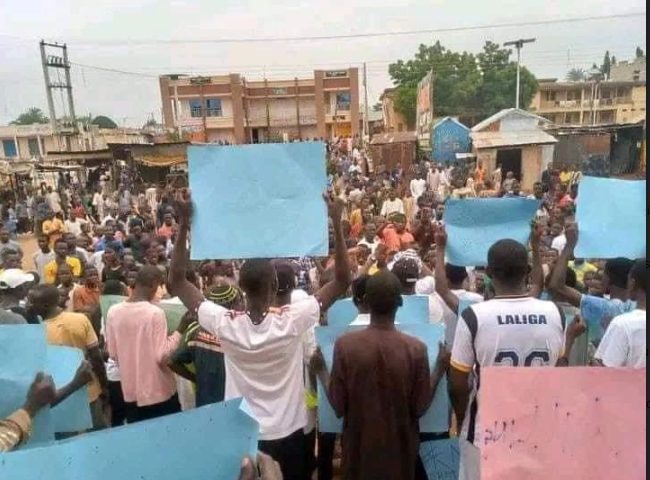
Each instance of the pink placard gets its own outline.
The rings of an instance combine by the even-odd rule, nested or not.
[[[481,369],[480,417],[481,439],[481,479],[486,480],[639,480],[646,479],[646,370],[602,368],[513,368],[502,367]]]

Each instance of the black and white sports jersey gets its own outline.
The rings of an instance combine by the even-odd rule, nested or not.
[[[464,311],[458,322],[452,351],[451,364],[453,368],[465,372],[475,371],[476,380],[463,427],[463,431],[469,441],[480,447],[478,439],[480,432],[477,419],[478,405],[478,390],[480,386],[480,367],[491,366],[527,367],[555,366],[564,349],[564,339],[565,321],[562,313],[555,303],[527,297],[501,297],[485,302],[473,305]]]

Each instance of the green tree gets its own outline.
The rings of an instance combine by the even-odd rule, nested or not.
[[[118,126],[113,120],[106,116],[101,115],[94,117],[94,118],[91,123],[94,125],[96,125],[100,128],[110,129],[114,129],[118,128]]]
[[[600,68],[601,73],[603,74],[606,79],[609,78],[611,70],[611,63],[610,52],[606,51],[603,61],[603,63]]]
[[[641,47],[637,46],[636,48],[635,57],[637,58],[641,58],[645,56],[644,50]]]
[[[382,112],[383,108],[382,104],[381,102],[377,102],[372,106],[372,110],[375,112]]]
[[[32,107],[27,110],[18,116],[14,121],[10,122],[11,125],[24,125],[41,124],[45,124],[49,122],[49,119],[44,114],[40,108]]]
[[[573,68],[567,72],[566,79],[567,81],[576,82],[585,81],[587,77],[587,74],[584,69],[580,68]]]
[[[466,52],[454,52],[446,48],[438,41],[432,46],[420,45],[413,59],[405,61],[399,60],[389,66],[389,73],[393,81],[397,86],[395,105],[397,110],[404,115],[412,127],[415,123],[418,82],[430,71],[434,72],[433,100],[435,116],[457,115],[479,117],[486,117],[502,109],[513,106],[516,83],[516,64],[510,60],[511,51],[491,42],[485,44],[482,52],[477,55]],[[537,87],[535,77],[525,68],[521,68],[521,104],[525,107],[530,103]]]

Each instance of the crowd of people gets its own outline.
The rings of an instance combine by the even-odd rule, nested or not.
[[[351,141],[328,143],[328,191],[325,195],[330,219],[330,257],[316,258],[188,261],[188,237],[191,233],[192,203],[187,189],[137,184],[121,177],[114,191],[105,175],[97,185],[45,185],[3,202],[0,235],[0,324],[44,323],[49,343],[80,348],[87,358],[74,381],[59,392],[46,376],[37,377],[23,409],[0,423],[0,451],[12,448],[29,436],[30,420],[38,410],[87,383],[94,430],[130,424],[237,397],[245,398],[260,426],[259,447],[265,478],[332,479],[339,455],[343,479],[426,479],[418,453],[419,442],[458,436],[480,446],[480,367],[570,366],[645,367],[646,259],[578,259],[573,255],[579,233],[574,220],[581,175],[549,166],[531,192],[522,192],[514,172],[488,171],[481,165],[416,163],[407,171],[377,172],[363,151]],[[491,246],[485,268],[466,268],[445,263],[445,203],[448,198],[521,197],[540,200],[528,245],[504,239]],[[395,316],[405,294],[429,297],[429,323],[445,325],[445,337],[434,368],[429,368],[426,345],[395,329]],[[338,299],[351,296],[359,314],[354,323],[368,328],[342,336],[335,345],[333,368],[329,372],[315,341],[314,326],[327,324],[327,309]],[[453,408],[447,431],[421,435],[417,423],[446,374]],[[343,422],[342,436],[318,432],[316,378],[320,379],[330,403]],[[188,310],[175,331],[169,333],[162,303],[184,304]],[[26,259],[16,236],[30,232],[38,238],[38,251]],[[124,295],[127,299],[101,314],[100,295]],[[241,478],[257,478],[249,461],[245,461]],[[465,299],[476,303],[461,312],[458,307]]]

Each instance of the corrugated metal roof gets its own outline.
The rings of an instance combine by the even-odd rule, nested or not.
[[[508,108],[500,111],[472,127],[472,132],[478,132],[485,129],[490,125],[500,120],[509,115],[513,114],[534,119],[537,119],[541,125],[552,123],[547,119],[523,110],[514,108]]]
[[[474,148],[479,149],[494,148],[506,146],[514,146],[538,144],[553,144],[558,142],[556,138],[540,130],[538,131],[531,130],[531,131],[495,132],[472,132],[470,135],[472,139]]]
[[[373,136],[371,142],[372,145],[382,144],[399,143],[412,142],[416,142],[417,140],[416,132],[394,132],[390,133],[377,134]]]

